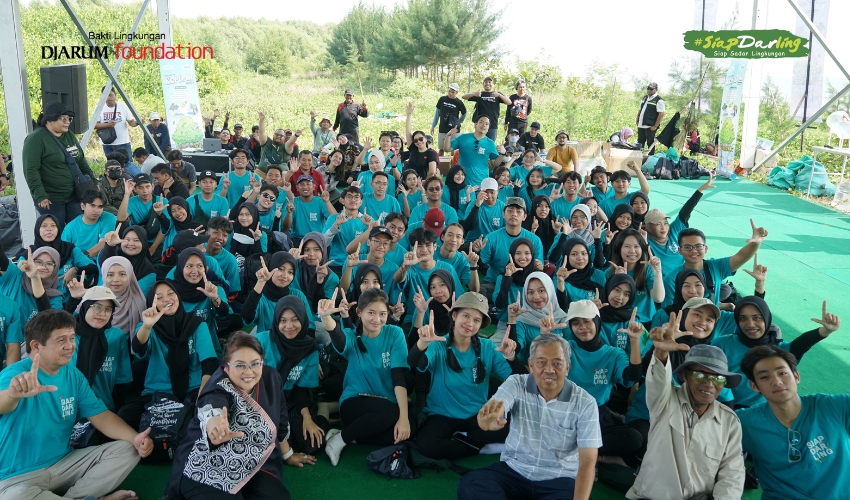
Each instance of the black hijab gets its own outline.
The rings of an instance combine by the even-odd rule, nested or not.
[[[260,217],[258,208],[254,203],[244,202],[230,212],[229,217],[233,225],[233,232],[251,238],[252,243],[248,244],[242,243],[235,239],[231,239],[230,246],[230,251],[234,254],[238,253],[244,257],[248,257],[254,253],[254,245],[257,241],[254,241],[254,236],[251,231],[259,229],[260,223]],[[238,216],[244,206],[252,215],[253,221],[249,227],[243,227],[238,220]]]
[[[641,224],[645,222],[645,217],[648,212],[650,208],[650,203],[649,199],[647,195],[641,191],[636,191],[631,195],[629,205],[631,207],[637,197],[642,198],[646,203],[647,207],[647,211],[643,214],[637,214],[633,207],[632,222],[632,229],[638,229]],[[647,228],[643,227],[644,231]]]
[[[85,300],[80,305],[76,320],[75,332],[79,337],[79,344],[77,348],[77,358],[76,367],[84,374],[90,386],[99,372],[107,355],[108,347],[105,331],[112,326],[112,317],[103,327],[98,329],[93,327],[86,322],[85,317],[88,310],[96,301],[92,300]]]
[[[778,329],[772,322],[772,314],[766,302],[759,297],[753,296],[743,297],[735,306],[734,317],[736,324],[736,334],[741,343],[750,348],[762,345],[774,345],[779,343],[777,337]],[[752,339],[745,334],[738,325],[739,324],[741,307],[750,305],[758,309],[765,323],[765,332],[759,339]]]
[[[575,287],[584,290],[597,290],[599,285],[591,280],[594,272],[594,268],[591,261],[590,251],[584,241],[577,238],[568,238],[564,244],[564,254],[563,258],[566,264],[566,269],[571,270],[578,269],[569,264],[569,254],[574,246],[579,245],[584,247],[588,255],[588,260],[587,264],[583,269],[579,269],[567,277],[565,281]]]
[[[182,197],[176,196],[168,200],[168,205],[166,209],[170,218],[171,222],[174,226],[176,232],[183,230],[195,230],[200,224],[196,223],[192,218],[192,214],[188,202]],[[172,207],[179,206],[185,210],[187,215],[186,219],[182,223],[176,220],[172,212]]]
[[[61,261],[57,263],[57,269],[62,267],[73,257],[73,252],[76,247],[73,243],[63,241],[61,238],[64,226],[56,217],[50,214],[46,214],[39,217],[35,224],[34,244],[29,247],[34,253],[38,248],[45,247],[49,247],[55,249],[59,255]],[[57,227],[57,233],[55,238],[52,242],[48,242],[43,239],[40,234],[40,229],[43,221],[48,218],[52,218]]]
[[[635,215],[633,207],[629,204],[621,203],[614,208],[612,215],[609,219],[611,226],[611,231],[620,231],[619,227],[616,224],[616,220],[622,215],[626,213],[630,214],[630,215],[634,224]]]
[[[440,303],[435,300],[431,300],[428,306],[430,312],[434,312],[434,328],[437,334],[447,334],[451,332],[451,313]],[[450,272],[445,269],[435,269],[428,278],[428,288],[427,292],[430,296],[430,284],[434,277],[438,277],[442,279],[448,287],[450,299],[444,304],[451,308],[453,304],[452,298],[455,293],[455,288],[454,281]]]
[[[199,303],[208,297],[201,291],[197,288],[204,288],[205,283],[203,276],[199,283],[190,283],[184,276],[183,271],[189,257],[193,255],[198,256],[204,265],[204,277],[207,269],[205,258],[205,254],[199,249],[195,247],[189,247],[180,252],[177,259],[177,264],[174,270],[173,286],[177,292],[181,302],[194,303]]]
[[[313,311],[317,310],[318,301],[325,298],[323,284],[318,283],[316,273],[316,267],[310,265],[302,258],[297,261],[296,273],[301,290],[307,298]],[[327,262],[328,250],[327,244],[323,235],[318,232],[308,232],[301,241],[302,248],[309,241],[314,241],[320,248],[323,254],[318,265],[323,265]]]
[[[309,334],[311,320],[307,315],[305,304],[301,299],[293,296],[286,296],[277,301],[270,333],[272,343],[276,346],[281,358],[278,368],[281,378],[285,383],[291,370],[303,359],[312,352],[319,349],[314,336]],[[281,315],[288,309],[293,311],[301,324],[301,329],[294,339],[287,339],[278,327]]]
[[[449,191],[450,199],[450,206],[457,208],[459,208],[460,200],[460,194],[467,186],[465,168],[458,164],[451,167],[446,177],[445,186]],[[459,171],[464,172],[464,180],[461,184],[454,181],[454,176]]]
[[[134,225],[123,228],[121,234],[122,240],[130,232],[134,232],[140,241],[141,251],[136,255],[129,255],[124,252],[119,245],[116,250],[116,254],[125,258],[130,261],[137,279],[140,279],[153,273],[156,273],[156,269],[150,258],[149,246],[145,229],[139,225]]]
[[[682,310],[686,301],[682,294],[682,290],[685,279],[690,276],[697,276],[704,288],[706,287],[703,275],[699,270],[691,269],[682,269],[677,275],[675,281],[674,296],[674,300],[672,304],[664,308],[665,312],[668,314],[676,313]]]
[[[275,303],[281,299],[289,295],[291,284],[282,288],[273,283],[271,279],[265,283],[262,293],[263,296]],[[294,271],[297,270],[297,263],[295,258],[287,251],[280,251],[273,254],[266,268],[271,272],[279,268],[286,263],[290,263]]]
[[[618,323],[630,321],[632,311],[636,297],[636,285],[634,279],[627,274],[613,274],[608,280],[604,288],[604,294],[601,300],[609,304],[600,310],[601,321],[607,323]],[[616,308],[610,305],[609,297],[612,290],[621,284],[626,284],[630,290],[630,295],[627,303],[620,307]]]
[[[174,290],[180,299],[176,312],[172,316],[164,315],[154,324],[153,329],[157,336],[168,348],[167,362],[173,394],[182,402],[188,391],[190,370],[189,339],[195,333],[202,322],[202,318],[194,314],[186,312],[178,289],[172,280],[159,280],[151,287],[147,295],[147,306],[152,307],[157,287],[161,284],[166,284]]]
[[[582,349],[588,352],[594,352],[602,348],[604,344],[600,336],[601,330],[601,320],[600,316],[596,316],[592,320],[595,326],[596,332],[592,340],[584,341],[574,334],[573,336],[577,346]]]
[[[546,195],[538,195],[533,197],[531,207],[526,218],[522,223],[522,227],[531,232],[535,219],[538,224],[537,232],[533,233],[541,240],[545,256],[551,248],[553,243],[559,232],[552,227],[552,223],[556,218],[551,208],[551,203],[549,199]],[[550,208],[547,218],[543,218],[537,217],[537,209],[544,200]]]
[[[512,258],[515,257],[515,253],[518,247],[522,244],[526,244],[532,253],[532,261],[521,270],[514,272],[510,277],[514,285],[520,287],[524,287],[527,278],[531,273],[535,271],[534,266],[534,248],[530,239],[522,237],[514,240],[510,245],[509,252]],[[515,260],[514,261],[515,266],[519,267]]]
[[[368,274],[370,272],[374,272],[383,290],[383,282],[382,273],[380,267],[372,263],[365,263],[357,266],[356,271],[352,280],[352,291],[347,301],[351,304],[349,315],[352,317],[356,317],[356,307],[362,292],[360,290],[362,282]]]

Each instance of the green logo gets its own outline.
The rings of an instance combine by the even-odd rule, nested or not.
[[[737,58],[746,59],[804,57],[809,55],[808,39],[799,37],[786,30],[732,30],[710,31],[695,30],[684,32],[684,48],[702,53],[706,58]]]

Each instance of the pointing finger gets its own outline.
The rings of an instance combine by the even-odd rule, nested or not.
[[[825,300],[823,301],[822,310],[822,315],[825,319],[828,313],[827,310],[827,301]]]
[[[39,368],[40,360],[40,353],[36,353],[33,357],[31,372],[36,378],[33,379],[37,382],[37,376]]]
[[[637,308],[635,307],[632,312],[630,322],[635,322],[637,312]]]
[[[261,255],[260,257],[262,268],[267,270],[266,263],[265,265],[264,259]]]
[[[336,300],[338,293],[339,288],[336,288],[331,298],[331,300],[334,304],[336,301]]]
[[[398,304],[402,302],[403,294],[401,291],[398,296],[398,298],[396,304]]]

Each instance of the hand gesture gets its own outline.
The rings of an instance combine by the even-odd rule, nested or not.
[[[292,201],[288,201],[286,205],[286,207],[287,213],[291,214],[294,213],[295,207],[294,203]]]
[[[169,204],[164,202],[164,198],[161,194],[158,201],[154,203],[152,208],[158,216],[162,214],[163,211],[168,205]]]
[[[419,258],[417,257],[418,253],[418,242],[414,244],[412,251],[405,253],[403,261],[403,266],[409,268],[415,265],[419,262]]]
[[[414,106],[412,102],[408,102],[406,106],[406,112],[407,116],[411,116],[413,114],[414,110]]]
[[[662,327],[653,328],[650,332],[650,337],[656,350],[667,351],[674,351],[681,350],[685,351],[689,350],[689,346],[677,343],[676,339],[686,335],[693,335],[690,331],[682,332],[679,327],[682,314],[681,310],[679,313],[670,313],[670,321]]]
[[[298,248],[294,248],[294,247],[289,250],[290,255],[297,260],[301,259],[304,257],[302,254],[304,242],[303,239]],[[261,256],[261,260],[262,262],[262,258]]]
[[[618,231],[611,231],[611,227],[609,222],[606,226],[607,230],[605,236],[605,244],[607,245],[611,245],[614,238]]]
[[[596,305],[597,309],[600,309],[609,305],[608,303],[602,303],[601,298],[598,287],[595,291],[595,296],[592,302]]]
[[[146,430],[136,435],[133,441],[134,448],[136,449],[140,457],[144,458],[150,455],[153,450],[153,441],[148,437],[152,429],[149,426]]]
[[[320,318],[324,318],[332,315],[341,311],[341,307],[335,307],[336,300],[339,288],[337,288],[330,299],[323,299],[319,300],[317,307],[317,314]]]
[[[225,116],[225,121],[228,122],[229,122],[230,118],[230,114],[229,111],[226,111]]]
[[[536,233],[539,228],[539,222],[537,217],[534,217],[533,220],[531,228],[532,233]]]
[[[483,235],[478,237],[478,239],[471,242],[470,246],[470,250],[476,253],[480,253],[480,251],[487,245],[488,240],[484,240]]]
[[[122,223],[119,223],[115,230],[107,232],[104,236],[105,243],[110,246],[113,247],[121,243],[122,239],[120,236],[120,232]]]
[[[314,109],[310,111],[310,116],[311,120],[315,120],[317,113],[315,109]]]
[[[338,287],[341,297],[340,302],[338,306],[340,309],[340,316],[343,318],[349,318],[349,312],[351,305],[347,300],[344,290],[340,287]]]
[[[299,136],[303,135],[303,129],[296,129],[294,133],[294,135],[297,137],[301,137]]]
[[[289,171],[291,172],[295,172],[300,169],[299,168],[298,160],[295,156],[291,156],[289,162]]]
[[[125,179],[123,180],[124,186],[124,190],[125,196],[129,197],[132,193],[134,189],[136,183],[131,179]]]
[[[358,217],[366,226],[370,225],[372,221],[372,217],[366,213],[368,212],[364,206],[363,213]]]
[[[592,228],[589,233],[593,236],[593,239],[597,240],[602,238],[602,224],[594,220],[589,222]]]
[[[398,298],[396,304],[391,304],[389,307],[390,312],[395,319],[398,320],[404,315],[405,310],[405,306],[403,300],[403,293],[399,293]]]
[[[229,441],[232,439],[245,436],[243,432],[235,432],[231,431],[227,417],[227,407],[222,407],[222,415],[212,417],[207,421],[206,430],[207,436],[211,444],[218,445]]]
[[[489,195],[490,194],[485,191],[480,191],[476,197],[475,206],[479,207],[484,203],[489,201]]]
[[[249,177],[249,184],[251,187],[254,194],[259,195],[261,187],[261,184],[259,180],[253,177]]]
[[[620,266],[614,263],[615,262],[610,262],[611,265],[613,269],[613,273],[611,274],[627,274],[627,270],[625,266]]]
[[[40,358],[40,353],[35,353],[32,359],[32,366],[30,370],[14,377],[9,383],[7,392],[9,397],[14,400],[18,400],[35,396],[44,392],[56,392],[59,388],[53,385],[43,386],[39,382],[38,377]]]
[[[517,188],[521,188],[523,185],[523,181],[520,179],[519,179],[514,182],[514,186]]]
[[[426,300],[421,290],[421,287],[417,287],[418,289],[417,293],[414,295],[413,299],[414,305],[418,311],[424,314],[428,309],[430,302],[434,299],[431,297]]]
[[[708,189],[714,189],[718,186],[712,185],[716,177],[716,173],[713,171],[709,171],[709,179],[702,185],[698,187],[697,191],[703,192]]]
[[[453,126],[447,133],[447,135],[452,136],[456,135],[458,133],[458,129],[457,126]]]
[[[347,267],[352,269],[356,266],[363,264],[368,263],[368,260],[361,260],[356,252],[348,255],[347,263]]]
[[[222,185],[223,189],[225,189],[229,188],[231,184],[231,179],[230,181],[229,175],[224,175],[222,178]]]
[[[267,267],[262,256],[260,257],[261,263],[261,268],[257,270],[256,275],[257,281],[260,282],[265,283],[272,279],[275,270],[270,272]],[[292,250],[289,251],[292,252]]]
[[[150,328],[152,328],[156,323],[164,314],[166,309],[168,309],[172,306],[167,306],[161,311],[158,310],[158,299],[155,295],[151,307],[142,312],[142,316],[143,326]]]
[[[517,343],[509,337],[511,325],[508,325],[503,339],[500,345],[495,349],[497,352],[501,352],[504,357],[507,361],[511,361],[515,358],[516,352]]]
[[[570,275],[578,271],[578,269],[573,269],[571,270],[567,268],[568,256],[563,257],[562,265],[558,267],[556,271],[556,275],[557,283],[560,287]]]
[[[550,300],[549,305],[549,312],[548,316],[541,318],[539,322],[540,334],[549,333],[555,330],[562,329],[567,327],[567,325],[563,323],[556,323],[554,318],[552,302]]]
[[[643,228],[643,222],[642,222],[640,223],[639,224],[638,231],[639,233],[642,237],[644,241],[648,244],[649,240],[648,239],[648,235],[647,231]]]
[[[649,248],[644,264],[649,266],[653,271],[657,280],[660,275],[662,270],[661,266],[661,262],[659,258],[653,255],[651,248]]]
[[[514,320],[520,315],[527,312],[530,312],[530,309],[524,308],[521,305],[521,292],[518,291],[517,294],[516,302],[508,305],[508,312],[509,322],[512,322],[509,320]]]
[[[249,227],[249,230],[252,235],[255,242],[260,240],[262,236],[262,231],[259,227],[256,229],[250,229]]]
[[[628,161],[626,165],[630,171],[631,169],[631,171],[636,174],[641,171],[640,170],[637,166],[634,161]]]
[[[562,218],[561,229],[563,233],[565,236],[569,237],[574,230],[572,226],[570,224],[568,219],[564,218]]]
[[[430,311],[430,320],[428,324],[422,326],[418,331],[418,338],[417,347],[424,351],[431,342],[446,342],[446,338],[442,336],[437,335],[434,329],[434,312]]]
[[[518,268],[513,261],[512,257],[513,256],[509,255],[509,263],[505,266],[504,277],[511,277],[515,272],[523,270],[523,268]]]
[[[259,112],[258,110],[258,115],[259,121],[263,122],[265,120],[265,116],[264,111],[260,110]]]
[[[466,190],[467,198],[470,199],[472,194],[472,193],[477,192],[480,188],[480,186],[471,185],[466,188]]]
[[[553,230],[557,233],[561,232],[562,229],[564,224],[560,222],[556,217],[551,219],[550,224]],[[537,220],[536,216],[535,218],[535,222]]]
[[[556,184],[552,186],[552,189],[549,196],[551,203],[558,199],[564,196],[563,188],[561,184]]]
[[[71,296],[76,299],[80,299],[85,295],[86,289],[83,284],[85,279],[85,270],[83,270],[80,279],[74,278],[65,284],[67,287]]]
[[[38,268],[33,261],[32,252],[31,246],[28,250],[28,256],[26,260],[22,259],[19,259],[18,264],[18,268],[31,279],[37,278],[38,274]]]
[[[753,270],[749,271],[743,268],[743,271],[753,277],[757,283],[764,284],[768,270],[768,266],[758,265],[758,253],[755,253],[754,257],[753,266]]]
[[[820,324],[821,328],[818,330],[822,330],[821,335],[825,337],[836,331],[840,328],[840,318],[836,315],[828,312],[827,307],[827,301],[824,299],[822,307],[822,318],[819,320],[815,318],[810,318],[816,323]]]
[[[405,183],[399,183],[398,185],[398,189],[400,193],[404,194],[405,196],[409,196],[411,191],[403,184]]]
[[[498,144],[496,148],[497,152],[501,155],[505,155],[506,152],[504,147],[502,144]]]
[[[542,271],[544,268],[544,266],[543,262],[538,259],[534,259],[534,267],[535,271]]]
[[[579,190],[577,192],[577,196],[580,198],[587,198],[592,196],[592,192],[590,190],[586,189],[586,184],[583,183]]]
[[[329,274],[329,265],[335,261],[331,260],[322,265],[317,266],[316,271],[316,278],[318,284],[323,284],[325,280]]]
[[[468,253],[464,251],[461,251],[462,255],[464,255],[464,256],[471,267],[475,267],[477,266],[480,259],[480,257],[477,253],[473,252]]]
[[[482,430],[493,431],[501,430],[508,423],[505,417],[504,402],[497,400],[489,400],[481,409],[478,413],[477,417],[478,425]]]
[[[371,137],[367,136],[365,136],[363,144],[364,150],[368,150],[372,149],[372,141]]]
[[[207,280],[205,273],[202,277],[204,283],[204,287],[196,287],[197,290],[202,292],[206,296],[212,300],[216,299],[218,296],[218,287],[213,283]]]
[[[625,333],[632,339],[640,340],[640,338],[644,330],[643,325],[636,321],[637,308],[635,307],[632,312],[632,314],[628,324],[626,328],[617,329],[619,333]]]
[[[755,243],[760,245],[768,235],[768,231],[762,227],[757,227],[752,219],[750,219],[751,224],[752,228],[752,237],[745,242],[750,243]]]

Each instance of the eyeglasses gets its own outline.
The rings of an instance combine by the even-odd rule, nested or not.
[[[285,137],[285,134],[274,133],[274,137]]]
[[[69,123],[73,122],[73,117],[68,116],[66,115],[62,115],[59,120],[65,123]]]
[[[793,429],[788,429],[787,437],[788,439],[788,461],[792,463],[799,462],[802,458],[802,454],[801,450],[797,447],[802,441],[802,437],[800,433]]]
[[[370,239],[370,240],[373,246],[375,246],[383,248],[387,248],[389,247],[391,242],[389,241],[381,240],[374,238]]]
[[[261,192],[261,196],[266,199],[270,200],[271,202],[275,202],[277,198],[277,197],[266,192],[262,193]]]
[[[587,217],[585,215],[581,214],[577,215],[575,215],[571,216],[570,220],[581,221],[587,221]]]
[[[241,372],[244,373],[250,370],[255,372],[259,370],[264,364],[262,360],[258,360],[249,364],[237,363],[236,364],[232,363],[226,363],[231,367]]]
[[[425,140],[426,139],[422,136],[417,136],[419,137],[414,138],[414,142],[420,142]]]
[[[433,187],[428,187],[427,190],[429,192],[438,192],[442,191],[442,186],[431,186]]]
[[[95,303],[96,304],[92,304],[91,308],[95,311],[96,314],[101,314],[105,313],[108,314],[112,314],[114,310],[114,308],[110,306],[102,306],[101,304]]]
[[[477,150],[479,147],[479,140],[475,140],[474,143],[474,148]]]
[[[694,250],[701,251],[705,248],[705,244],[697,244],[695,245],[681,245],[680,248],[685,251],[692,251]]]
[[[39,259],[36,259],[33,261],[36,266],[44,266],[48,268],[49,269],[53,269],[57,265],[53,262],[46,262]]]
[[[710,374],[704,372],[698,371],[690,371],[689,377],[696,382],[700,384],[710,381],[714,385],[717,387],[722,387],[726,385],[727,381],[726,377],[722,375]]]
[[[361,198],[361,196],[356,194],[349,194],[344,197],[344,199],[353,201],[362,199]]]

